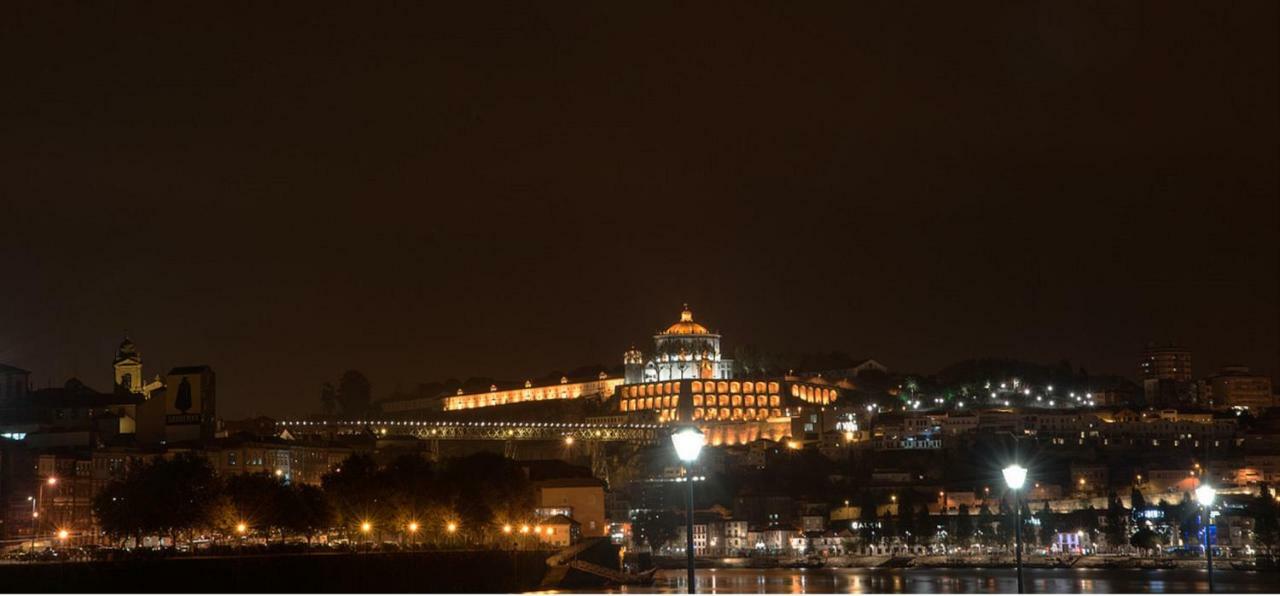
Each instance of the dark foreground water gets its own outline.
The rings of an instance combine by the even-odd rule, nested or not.
[[[1016,593],[1016,571],[1010,569],[818,569],[814,570],[758,569],[699,569],[697,573],[697,593]],[[1027,593],[1207,593],[1208,585],[1204,570],[1026,569],[1024,575]],[[1215,570],[1215,592],[1224,593],[1280,593],[1280,573],[1268,571]],[[684,570],[660,570],[653,586],[626,586],[613,591],[625,593],[668,593],[685,592],[686,576]]]

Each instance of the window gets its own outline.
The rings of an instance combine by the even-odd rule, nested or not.
[[[233,451],[227,453],[227,466],[237,466],[237,460],[236,453]]]

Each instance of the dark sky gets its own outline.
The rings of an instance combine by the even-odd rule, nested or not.
[[[893,2],[876,3],[344,3],[146,3],[30,3],[0,7],[0,53],[6,81],[0,94],[0,360],[30,369],[38,386],[75,376],[106,390],[113,348],[128,328],[151,374],[179,364],[208,363],[219,373],[222,415],[286,414],[315,407],[318,385],[351,366],[369,373],[378,396],[425,380],[482,375],[518,379],[595,362],[611,363],[677,317],[682,301],[732,344],[783,350],[841,350],[926,373],[959,359],[987,355],[1058,361],[1132,376],[1144,341],[1177,340],[1194,348],[1197,374],[1237,361],[1275,375],[1278,363],[1277,8],[1276,2]]]

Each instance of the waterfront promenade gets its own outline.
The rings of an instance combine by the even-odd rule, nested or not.
[[[896,569],[836,568],[809,570],[770,569],[698,569],[696,591],[701,594],[734,593],[923,593],[934,594],[957,593],[1016,593],[1017,587],[1014,569],[946,569],[928,568]],[[1041,594],[1064,593],[1208,593],[1208,586],[1204,570],[1178,569],[1162,570],[1114,569],[1026,569],[1027,592]],[[1224,593],[1280,593],[1280,572],[1215,570],[1216,591]],[[659,570],[653,586],[622,586],[611,591],[618,593],[684,593],[687,587],[683,570]]]

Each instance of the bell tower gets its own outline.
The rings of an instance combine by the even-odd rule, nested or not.
[[[142,362],[134,344],[127,335],[120,344],[113,362],[115,386],[120,387],[132,393],[143,393]]]

